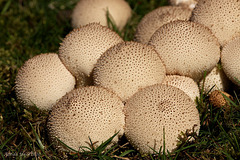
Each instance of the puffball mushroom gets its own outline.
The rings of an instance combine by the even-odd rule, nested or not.
[[[210,28],[213,33],[218,39],[221,45],[223,45],[233,38],[240,35],[240,1],[236,0],[199,0],[198,4],[196,6],[193,11],[191,19],[191,21],[195,22],[200,23]]]
[[[45,54],[41,54],[33,57],[26,61],[20,69],[17,74],[15,82],[16,84],[15,89],[18,100],[28,107],[36,105],[39,109],[46,110],[50,110],[53,104],[59,99],[74,88],[75,84],[75,79],[73,75],[67,70],[60,60],[57,54],[53,53],[47,53]]]
[[[72,25],[75,29],[83,25],[85,25],[89,23],[98,22],[102,25],[104,26],[108,26],[107,19],[107,12],[109,12],[111,20],[115,23],[119,30],[122,30],[131,16],[131,9],[128,3],[123,0],[80,0],[75,7],[72,14]]]
[[[63,40],[60,46],[59,51],[59,56],[62,61],[69,71],[76,77],[78,81],[80,80],[83,82],[77,82],[84,85],[88,83],[89,78],[95,63],[96,63],[98,58],[110,47],[124,41],[119,35],[108,28],[97,23],[92,23],[87,25],[86,25],[74,30],[67,35]]]
[[[182,133],[180,132],[186,133],[187,130],[191,132],[194,127],[194,131],[198,134],[200,127],[200,120],[198,111],[193,101],[186,93],[179,89],[175,87],[167,85],[159,84],[154,85],[143,88],[126,101],[126,103],[124,107],[124,111],[126,116],[125,123],[125,133],[126,137],[132,145],[142,153],[154,153],[153,149],[159,152],[160,147],[164,147],[164,138],[165,140],[165,148],[170,152],[174,150],[177,147],[178,137]]]
[[[56,148],[60,151],[68,151],[68,148],[67,148],[59,142],[59,140],[75,150],[79,151],[81,146],[85,146],[89,147],[89,137],[94,145],[95,148],[119,131],[118,136],[121,136],[123,133],[123,128],[125,123],[124,119],[125,117],[123,111],[123,104],[119,97],[115,94],[102,87],[88,86],[89,87],[84,87],[73,90],[60,99],[53,107],[50,113],[47,124],[50,140]],[[117,136],[113,139],[112,143],[116,143],[118,140]]]
[[[217,66],[215,66],[212,71],[208,74],[206,75],[205,79],[203,78],[199,83],[199,89],[201,90],[203,86],[204,91],[208,92],[209,91],[211,92],[217,90],[226,91],[229,87],[230,80],[228,79],[223,70],[223,69]]]
[[[158,28],[167,23],[176,20],[189,20],[191,15],[191,10],[187,8],[174,6],[162,6],[164,7],[160,7],[150,12],[143,17],[139,23],[136,30],[135,37],[135,41],[142,43],[147,44],[153,34]]]
[[[167,75],[163,81],[162,84],[170,85],[178,88],[185,92],[194,102],[197,96],[198,98],[200,93],[199,90],[197,83],[192,79],[192,78],[184,76],[174,75]]]
[[[186,6],[190,8],[190,9],[194,9],[196,5],[199,0],[169,0],[170,4],[173,5],[177,5]]]
[[[221,62],[224,72],[231,81],[237,85],[240,86],[240,67],[239,63],[240,59],[240,37],[238,37],[230,41],[224,46],[223,46],[221,54]]]
[[[209,72],[213,69],[218,62],[220,58],[220,46],[216,38],[208,28],[200,24],[188,21],[177,20],[166,24],[159,28],[152,36],[148,44],[154,46],[156,50],[160,56],[166,66],[166,75],[180,75],[190,77],[195,81],[198,82],[203,76],[204,71]]]
[[[122,100],[124,101],[134,94],[140,88],[150,85],[162,82],[166,74],[165,67],[156,51],[150,46],[135,42],[124,42],[116,45],[106,51],[98,60],[95,66],[93,71],[93,75],[94,85],[101,86],[107,88],[111,90],[121,97]]]
[[[228,100],[226,99],[228,98],[231,99],[232,101],[232,97],[231,95],[223,91],[217,90],[214,91],[209,94],[209,100],[212,105],[219,108],[224,107],[222,106],[229,107]],[[228,97],[226,98],[224,96]]]

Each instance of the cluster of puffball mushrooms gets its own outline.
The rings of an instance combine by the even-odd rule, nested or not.
[[[143,17],[137,26],[134,41],[124,41],[118,34],[107,27],[106,13],[108,12],[112,20],[121,31],[131,16],[132,11],[128,3],[123,0],[80,0],[73,11],[72,16],[72,25],[74,29],[65,37],[60,45],[59,53],[46,53],[35,56],[25,62],[17,74],[15,87],[18,100],[28,107],[35,106],[43,110],[50,110],[47,126],[50,140],[57,149],[61,151],[69,150],[59,140],[75,150],[80,150],[80,146],[88,146],[89,136],[96,147],[118,132],[118,136],[113,139],[112,143],[116,143],[119,137],[124,134],[131,144],[142,153],[154,153],[153,149],[158,151],[165,142],[165,148],[170,152],[176,149],[179,135],[188,131],[198,134],[200,129],[200,120],[195,100],[199,95],[199,88],[212,92],[216,90],[226,91],[230,82],[240,85],[236,79],[240,79],[240,37],[240,1],[236,0],[195,0],[170,1],[171,6],[162,6],[150,12]],[[203,73],[207,73],[206,78]]]

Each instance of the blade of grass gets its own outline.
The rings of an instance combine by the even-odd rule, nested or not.
[[[12,1],[13,0],[8,0],[5,5],[1,12],[1,16],[2,14],[3,16],[4,12],[5,14],[8,9]]]

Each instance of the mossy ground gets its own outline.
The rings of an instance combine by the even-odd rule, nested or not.
[[[62,159],[62,157],[73,159],[137,159],[240,159],[240,105],[238,97],[239,93],[232,88],[230,92],[234,98],[233,102],[229,99],[230,109],[219,108],[215,108],[208,102],[208,94],[204,92],[201,93],[201,97],[197,100],[201,119],[201,128],[200,133],[195,142],[187,142],[187,133],[180,139],[178,149],[174,152],[170,154],[160,154],[157,150],[155,155],[140,155],[137,151],[132,148],[124,137],[120,140],[119,144],[112,148],[106,152],[102,152],[104,145],[96,149],[92,148],[90,152],[76,153],[58,153],[51,145],[47,138],[46,121],[48,113],[35,110],[27,109],[17,102],[16,96],[14,90],[14,81],[18,70],[26,60],[40,53],[54,52],[58,52],[59,45],[63,38],[72,30],[70,20],[71,11],[78,0],[52,0],[48,1],[26,0],[0,0],[0,155],[1,159]],[[137,25],[140,19],[147,13],[155,8],[167,4],[166,0],[127,0],[133,10],[133,17],[120,35],[126,40],[132,40]]]

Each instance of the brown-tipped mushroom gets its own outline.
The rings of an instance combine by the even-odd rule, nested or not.
[[[89,83],[84,80],[89,78],[95,63],[96,63],[98,58],[109,48],[118,43],[123,42],[123,39],[119,35],[108,28],[97,23],[92,23],[87,25],[86,25],[74,30],[67,35],[64,39],[59,49],[59,56],[64,64],[73,75],[79,80],[83,79],[83,83]]]
[[[121,97],[123,101],[124,101],[134,94],[140,88],[150,85],[162,82],[165,76],[166,70],[165,72],[165,67],[156,51],[150,46],[135,42],[123,42],[116,45],[105,52],[98,60],[93,71],[93,77],[95,85],[102,86],[109,89],[113,91]]]
[[[221,62],[224,72],[231,81],[237,85],[240,86],[240,64],[239,66],[240,58],[240,37],[238,37],[230,41],[224,46],[223,47],[221,54]]]
[[[53,104],[59,99],[74,88],[75,84],[75,79],[71,73],[67,70],[60,60],[57,54],[53,53],[49,53],[47,54],[41,54],[34,57],[26,61],[20,69],[17,74],[15,83],[16,83],[15,89],[18,100],[22,102],[25,106],[35,106],[43,110],[50,110]]]
[[[89,23],[98,22],[102,25],[104,26],[108,26],[107,15],[107,13],[109,13],[109,17],[115,24],[118,28],[118,29],[122,30],[131,16],[131,9],[129,5],[126,1],[122,0],[80,0],[75,7],[73,11],[72,18],[72,25],[75,29],[83,25],[85,25]]]
[[[218,39],[221,45],[225,44],[234,37],[239,36],[240,34],[240,1],[236,0],[199,0],[199,1],[193,11],[192,18],[191,16],[191,21],[195,22],[200,23],[211,29],[213,33]]]
[[[230,98],[228,99],[232,100],[232,96],[225,92],[218,90],[216,90],[212,92],[209,95],[209,100],[212,105],[219,108],[226,106],[224,107],[229,107],[229,103],[230,103],[227,98]]]
[[[170,152],[174,150],[177,147],[178,137],[181,133],[181,132],[186,133],[187,129],[191,132],[195,131],[196,134],[198,134],[200,127],[200,120],[198,111],[195,104],[189,96],[181,90],[175,87],[161,84],[151,85],[140,90],[125,102],[124,111],[126,116],[125,127],[125,134],[130,143],[137,149],[142,153],[154,153],[153,148],[155,151],[159,151],[161,147],[164,148]],[[165,147],[164,144],[164,139],[165,141]]]
[[[187,76],[193,78],[197,83],[203,76],[204,71],[209,72],[213,69],[218,62],[220,58],[220,46],[216,38],[208,28],[200,24],[192,22],[186,21],[182,21],[178,20],[166,24],[161,27],[154,33],[149,42],[150,45],[154,46],[166,66],[166,73],[172,75],[178,75]]]
[[[176,20],[189,20],[191,15],[191,10],[183,7],[171,6],[162,6],[150,12],[143,17],[139,23],[136,30],[135,37],[135,41],[142,43],[147,44],[153,34],[158,28],[167,23]]]
[[[118,136],[121,136],[123,133],[124,121],[123,104],[119,97],[113,93],[101,87],[91,86],[76,89],[72,91],[67,94],[54,105],[50,114],[47,125],[50,139],[53,144],[59,151],[68,150],[60,141],[61,141],[68,146],[78,151],[82,146],[91,147],[89,139],[90,138],[95,147],[100,145],[119,131]],[[115,137],[111,143],[112,144],[118,142],[118,137]]]
[[[170,85],[178,88],[185,92],[194,102],[197,96],[198,98],[200,93],[199,90],[197,83],[192,79],[192,78],[184,76],[174,75],[167,75],[163,81],[162,84]]]

